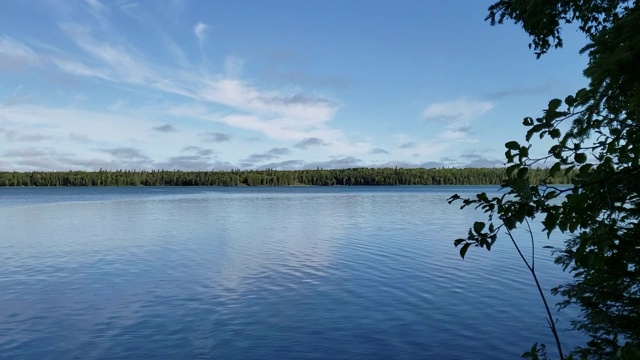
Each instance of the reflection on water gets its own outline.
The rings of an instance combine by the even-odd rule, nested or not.
[[[140,188],[0,189],[0,358],[107,358],[333,359],[516,358],[535,341],[552,344],[543,309],[530,278],[509,243],[503,240],[491,253],[471,250],[464,262],[451,244],[480,215],[445,203],[453,192],[475,193],[478,189],[445,187],[345,188],[301,188]],[[538,259],[539,273],[549,288],[567,278],[549,260]],[[577,334],[566,333],[567,346],[578,341]],[[562,317],[560,327],[568,327],[567,316]]]

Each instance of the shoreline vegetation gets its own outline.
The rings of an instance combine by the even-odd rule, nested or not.
[[[286,170],[241,170],[217,171],[144,170],[109,170],[89,171],[68,171],[0,172],[0,187],[66,186],[383,186],[406,185],[500,185],[507,176],[506,168],[351,168],[346,169]],[[553,177],[549,177],[549,169],[531,169],[528,173],[531,183],[570,184],[573,177],[573,171],[561,172]]]

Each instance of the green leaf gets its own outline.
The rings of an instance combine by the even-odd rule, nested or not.
[[[570,173],[575,169],[575,166],[570,166],[565,169],[564,174],[566,176]]]
[[[548,109],[550,111],[555,111],[562,105],[562,101],[561,100],[556,98],[557,99],[553,99],[549,102]]]
[[[519,150],[520,148],[520,144],[516,141],[510,141],[505,144],[505,147],[510,150]]]
[[[588,90],[585,88],[581,88],[576,94],[576,100],[583,100],[583,98],[588,97]]]
[[[489,202],[489,199],[486,193],[485,192],[481,192],[483,193],[477,194],[477,199],[484,202]]]
[[[570,95],[565,98],[565,104],[570,107],[573,107],[575,105],[576,101],[575,97],[571,95]]]
[[[583,177],[588,175],[590,171],[593,166],[593,164],[584,164],[579,168],[579,172],[582,177],[583,175]]]
[[[515,220],[519,223],[520,223],[524,222],[526,215],[526,208],[522,207],[519,207],[516,212],[515,215]]]
[[[577,163],[582,164],[584,164],[587,160],[587,155],[584,153],[576,153],[574,157],[574,159]]]
[[[561,166],[560,162],[557,162],[550,168],[549,173],[549,177],[553,177],[558,174],[561,170]]]
[[[555,139],[560,138],[561,134],[560,130],[556,128],[556,129],[549,131],[549,136],[553,139]]]
[[[520,179],[525,179],[527,176],[529,170],[527,167],[523,167],[519,169],[517,173],[517,178]]]
[[[547,237],[549,238],[552,232],[556,227],[558,223],[558,215],[554,212],[548,212],[544,220],[542,222],[544,226],[544,227],[547,231]]]
[[[483,222],[475,222],[473,226],[474,232],[479,235],[480,235],[482,231],[483,231],[485,227],[485,223]]]
[[[568,229],[568,225],[566,221],[562,220],[563,221],[559,221],[558,226],[558,227],[563,233],[567,231]]]
[[[528,352],[523,353],[522,358],[532,359],[536,359],[538,358],[537,353],[537,341]]]
[[[470,247],[471,243],[468,243],[468,242],[464,244],[460,250],[460,256],[464,259],[468,249]]]
[[[507,163],[512,163],[514,160],[514,155],[512,155],[512,151],[511,150],[507,150],[505,153],[505,156],[507,160]]]
[[[506,168],[506,173],[507,177],[511,177],[514,171],[520,168],[522,166],[519,164],[515,164]]]
[[[561,159],[562,157],[562,150],[561,146],[557,145],[553,145],[549,150],[548,153],[557,159]]]

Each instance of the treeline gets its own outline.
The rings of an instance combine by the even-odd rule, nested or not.
[[[353,168],[348,169],[322,170],[243,170],[221,171],[169,171],[163,170],[141,171],[120,170],[114,171],[95,171],[91,172],[81,171],[55,172],[0,172],[0,186],[171,186],[293,186],[298,185],[325,186],[430,185],[499,185],[506,176],[504,169],[494,168],[468,168],[462,169],[446,168],[436,169],[414,168],[409,169],[399,168]],[[572,173],[566,176],[560,175],[552,179],[548,179],[548,169],[535,169],[528,172],[532,182],[546,181],[557,184],[570,184]]]

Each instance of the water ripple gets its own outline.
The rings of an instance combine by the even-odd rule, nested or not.
[[[551,342],[539,300],[527,271],[508,242],[498,243],[492,253],[471,250],[463,261],[451,244],[478,215],[445,204],[450,191],[427,188],[389,188],[195,189],[191,190],[159,189],[121,190],[117,189],[38,191],[34,198],[22,189],[1,192],[5,204],[0,207],[0,289],[0,358],[41,359],[75,358],[112,359],[148,358],[245,359],[285,358],[298,359],[335,359],[516,358],[535,341]],[[566,278],[543,257],[537,265],[548,289]],[[569,343],[580,339],[568,333]]]

